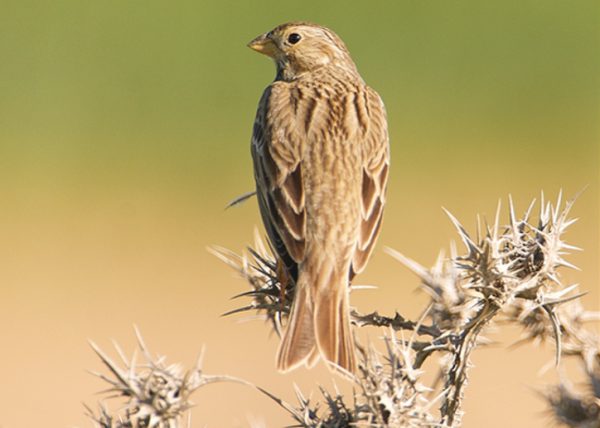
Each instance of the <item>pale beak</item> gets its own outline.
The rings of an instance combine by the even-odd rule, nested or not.
[[[263,34],[254,39],[250,42],[249,42],[247,46],[252,49],[258,52],[270,57],[274,57],[276,52],[276,46],[272,39],[265,34]]]

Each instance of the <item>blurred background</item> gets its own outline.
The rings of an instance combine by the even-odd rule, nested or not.
[[[246,284],[205,250],[214,243],[239,252],[252,241],[254,228],[260,224],[255,200],[234,209],[223,210],[229,200],[253,188],[249,142],[257,100],[274,75],[273,63],[245,48],[250,39],[287,20],[310,20],[331,27],[345,40],[365,80],[384,97],[390,120],[392,167],[384,226],[373,260],[357,283],[378,285],[378,290],[357,292],[352,303],[365,312],[375,309],[415,317],[428,299],[416,291],[419,281],[381,250],[388,245],[428,266],[456,235],[440,207],[445,206],[473,231],[477,213],[491,217],[499,200],[512,195],[520,212],[541,192],[554,199],[561,188],[568,197],[588,186],[573,210],[579,221],[566,236],[585,251],[568,258],[583,271],[564,271],[565,283],[580,283],[587,309],[599,308],[599,233],[600,5],[597,1],[410,1],[349,3],[344,1],[261,2],[205,1],[2,1],[0,17],[0,377],[0,426],[10,428],[41,426],[90,426],[81,402],[94,405],[105,385],[85,370],[104,370],[86,342],[91,338],[107,350],[114,338],[130,353],[136,344],[132,326],[138,324],[151,350],[167,355],[169,361],[192,365],[202,346],[206,344],[205,371],[238,376],[260,385],[294,403],[293,381],[318,400],[318,385],[332,386],[331,376],[323,367],[283,376],[273,370],[277,339],[261,321],[241,322],[245,316],[219,317],[242,303],[228,298],[247,289]],[[537,371],[553,357],[553,346],[506,349],[519,332],[489,333],[498,344],[475,352],[466,402],[464,427],[546,426],[550,418],[535,390],[558,377],[554,371],[541,378]],[[206,387],[195,394],[194,427],[283,426],[291,422],[283,410],[248,387],[222,384]]]

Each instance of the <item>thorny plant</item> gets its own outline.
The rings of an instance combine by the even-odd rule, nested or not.
[[[326,406],[324,412],[320,412],[319,404],[314,405],[296,388],[299,406],[294,406],[259,388],[263,392],[288,411],[299,427],[322,428],[361,427],[403,427],[410,428],[439,426],[429,410],[436,401],[426,398],[430,390],[420,382],[421,371],[413,369],[412,353],[410,346],[397,340],[393,334],[385,338],[386,352],[382,357],[373,347],[366,349],[359,346],[362,361],[357,378],[358,392],[355,392],[352,406],[346,403],[343,396],[337,391],[333,395],[321,387]]]
[[[129,360],[117,343],[113,343],[121,361],[121,365],[115,362],[94,343],[90,342],[92,348],[110,372],[111,376],[107,376],[98,372],[91,372],[111,385],[103,393],[110,398],[120,397],[126,400],[125,405],[115,413],[111,413],[104,401],[99,404],[98,414],[86,406],[88,414],[97,428],[176,428],[191,427],[191,413],[187,412],[194,405],[189,396],[199,388],[211,383],[227,381],[241,382],[237,379],[226,376],[213,376],[204,374],[202,368],[202,352],[193,369],[185,372],[179,364],[167,364],[164,357],[160,356],[153,357],[146,346],[139,332],[136,328],[137,343],[145,361],[140,364],[136,362],[137,350]],[[186,413],[188,418],[184,420]]]
[[[585,328],[585,323],[599,319],[598,314],[585,311],[577,300],[576,285],[562,285],[558,270],[563,267],[575,268],[563,258],[568,252],[576,249],[561,240],[565,230],[576,221],[568,218],[573,200],[562,206],[560,195],[556,204],[543,202],[536,223],[531,221],[533,202],[521,218],[517,218],[512,202],[509,203],[509,223],[505,227],[499,224],[499,208],[493,225],[479,225],[474,237],[448,212],[467,250],[461,256],[452,245],[450,258],[441,253],[433,267],[429,269],[393,250],[387,251],[421,278],[421,287],[432,299],[418,321],[408,320],[398,313],[391,317],[375,313],[363,314],[353,310],[354,325],[386,328],[385,351],[382,355],[372,347],[358,346],[361,362],[355,378],[355,393],[351,404],[338,392],[332,394],[322,388],[325,406],[314,404],[297,390],[299,404],[291,405],[259,387],[255,387],[288,411],[298,426],[315,428],[360,426],[369,427],[457,427],[461,425],[464,390],[467,385],[470,353],[484,342],[481,332],[494,321],[516,324],[522,328],[523,337],[517,344],[528,342],[539,344],[551,338],[556,348],[556,365],[562,356],[574,356],[580,360],[587,376],[587,389],[578,392],[567,380],[542,392],[557,421],[572,427],[587,428],[600,427],[600,342],[597,336]],[[125,405],[114,413],[101,401],[97,414],[87,407],[88,414],[98,428],[177,428],[190,425],[191,394],[199,388],[212,382],[229,381],[248,383],[229,376],[210,376],[203,373],[200,358],[193,370],[185,371],[178,365],[167,365],[163,356],[153,357],[136,329],[139,348],[144,358],[144,363],[137,364],[135,353],[129,360],[117,344],[114,345],[122,363],[117,364],[93,343],[92,347],[110,372],[110,376],[94,373],[110,385],[105,393],[125,400]],[[250,284],[251,290],[238,296],[251,297],[251,303],[230,313],[256,310],[269,321],[278,334],[289,313],[294,293],[294,283],[282,288],[278,280],[277,263],[272,251],[257,235],[255,247],[247,255],[239,256],[225,249],[213,250],[216,255],[239,272]],[[435,394],[420,381],[423,363],[432,355],[440,355],[442,389]],[[432,412],[437,405],[440,412]]]
[[[388,327],[393,333],[386,340],[387,350],[382,363],[375,350],[361,348],[362,362],[355,380],[358,386],[352,406],[346,405],[342,396],[323,391],[327,407],[322,416],[299,392],[299,408],[272,397],[288,410],[299,425],[305,427],[387,426],[402,427],[430,426],[457,427],[461,425],[464,390],[467,385],[472,350],[485,342],[480,333],[494,321],[510,322],[523,327],[523,341],[541,342],[551,337],[556,348],[555,365],[559,364],[561,356],[577,356],[582,361],[591,385],[587,394],[578,394],[564,383],[544,394],[557,420],[570,426],[600,428],[600,343],[597,336],[584,328],[584,323],[597,318],[596,314],[584,311],[577,301],[576,285],[566,286],[561,282],[559,270],[564,267],[576,268],[563,257],[576,248],[563,241],[564,232],[577,220],[569,217],[574,199],[562,204],[561,194],[555,204],[544,201],[543,194],[537,219],[532,220],[533,201],[521,217],[517,217],[513,203],[509,199],[509,223],[500,226],[500,204],[493,224],[483,224],[478,218],[476,236],[470,235],[454,216],[446,211],[466,248],[462,255],[452,245],[450,257],[440,254],[434,266],[428,269],[393,249],[387,251],[418,276],[423,290],[430,295],[431,302],[416,323],[397,313],[390,318],[377,313],[361,314],[355,309],[352,314],[354,325]],[[254,248],[248,249],[249,254],[239,255],[222,248],[213,248],[213,253],[237,271],[250,285],[250,291],[237,295],[252,299],[248,305],[230,312],[256,311],[272,324],[275,331],[279,334],[291,307],[294,283],[283,288],[278,280],[277,261],[272,250],[257,235]],[[428,399],[427,390],[419,381],[423,363],[434,354],[440,355],[442,388],[436,399]],[[433,416],[430,409],[439,404],[439,416]],[[410,340],[404,337],[406,330],[411,332]]]

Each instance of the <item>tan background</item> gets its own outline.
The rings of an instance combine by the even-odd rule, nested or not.
[[[359,283],[378,284],[379,290],[358,293],[352,302],[362,310],[399,311],[414,318],[427,299],[414,291],[419,281],[381,250],[390,245],[424,264],[433,263],[438,251],[456,237],[440,206],[447,207],[468,226],[474,225],[476,212],[492,216],[498,199],[513,195],[520,211],[542,190],[554,198],[561,187],[568,196],[588,186],[573,212],[580,219],[566,237],[586,250],[569,258],[583,270],[564,272],[565,282],[577,282],[589,294],[582,299],[587,308],[599,308],[599,169],[598,130],[600,85],[598,3],[594,1],[430,1],[364,2],[356,6],[340,1],[265,2],[189,1],[28,2],[3,0],[0,15],[0,420],[1,428],[89,426],[80,403],[94,404],[103,384],[85,372],[102,368],[85,341],[91,338],[107,349],[113,337],[130,353],[134,345],[133,324],[138,324],[152,350],[166,354],[170,361],[191,365],[204,343],[207,349],[205,371],[240,376],[293,401],[292,380],[317,399],[316,384],[331,385],[330,376],[323,368],[282,376],[273,371],[276,340],[260,321],[240,323],[241,317],[218,317],[241,303],[228,300],[246,286],[205,250],[214,243],[239,251],[251,242],[253,230],[259,221],[254,200],[237,209],[223,211],[228,199],[253,188],[248,140],[258,97],[274,74],[272,63],[244,48],[249,39],[288,19],[309,19],[334,28],[346,41],[365,79],[383,95],[390,118],[393,158],[388,207],[378,249]],[[552,358],[552,347],[505,349],[515,335],[510,332],[489,334],[499,345],[475,352],[466,403],[465,427],[544,427],[550,420],[534,390],[557,376],[538,377],[537,370]],[[197,392],[193,421],[196,427],[243,427],[261,421],[270,428],[291,423],[284,412],[258,393],[238,385],[215,385]]]

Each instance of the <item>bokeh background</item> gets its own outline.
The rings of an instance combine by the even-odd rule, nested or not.
[[[377,252],[358,283],[379,285],[378,290],[358,292],[352,302],[362,310],[397,311],[414,318],[427,299],[415,291],[419,281],[381,250],[389,245],[428,266],[456,235],[440,207],[445,206],[467,225],[474,226],[477,212],[491,217],[499,199],[512,194],[520,211],[542,190],[553,199],[561,187],[569,197],[587,186],[573,212],[580,220],[566,236],[585,251],[569,258],[583,270],[565,272],[564,279],[589,292],[582,300],[588,308],[599,308],[599,232],[600,4],[596,1],[389,1],[350,3],[343,1],[262,2],[206,1],[1,1],[0,25],[0,427],[89,426],[81,402],[94,405],[104,384],[85,371],[103,369],[86,342],[91,339],[108,349],[115,338],[128,353],[134,349],[133,324],[139,325],[151,350],[167,355],[170,361],[192,365],[202,345],[206,345],[205,370],[210,373],[235,375],[256,383],[293,402],[293,381],[318,400],[317,384],[331,385],[331,375],[323,368],[279,376],[273,368],[277,341],[261,321],[240,322],[244,317],[219,317],[239,304],[228,297],[245,290],[245,284],[205,250],[214,243],[240,252],[250,242],[259,219],[255,200],[235,209],[223,210],[228,200],[253,188],[249,142],[255,107],[262,91],[275,75],[272,63],[244,47],[251,38],[287,20],[307,19],[329,26],[344,38],[365,80],[382,94],[389,113],[393,160],[386,217]],[[537,370],[552,359],[553,347],[506,349],[517,333],[490,333],[497,345],[475,352],[466,403],[465,427],[545,426],[550,419],[534,389],[556,379],[556,372],[540,377]],[[237,385],[214,385],[195,394],[194,427],[283,426],[291,421],[283,411],[253,390]]]

